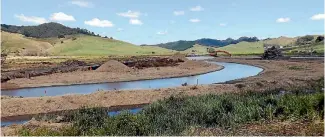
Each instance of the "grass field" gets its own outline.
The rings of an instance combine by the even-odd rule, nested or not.
[[[101,38],[99,37],[79,35],[76,40],[69,39],[65,39],[62,44],[61,42],[55,44],[53,48],[48,51],[53,55],[63,55],[74,56],[79,55],[77,56],[90,55],[140,55],[171,54],[173,53],[173,51],[166,49],[158,47],[144,46],[138,46],[125,42],[122,41],[105,38]]]
[[[262,54],[264,52],[263,43],[264,42],[260,41],[258,42],[241,42],[236,44],[232,44],[224,47],[217,48],[217,50],[224,50],[229,52],[234,55],[249,54]]]
[[[174,51],[158,47],[144,46],[139,46],[129,43],[117,40],[105,38],[83,35],[68,36],[65,38],[60,39],[56,38],[37,39],[33,38],[27,38],[19,34],[12,33],[2,32],[2,50],[6,53],[10,53],[14,55],[40,55],[65,56],[100,56],[121,55],[119,56],[128,55],[165,55],[174,54]],[[73,38],[77,38],[74,41]]]
[[[199,45],[195,44],[197,45],[195,45],[191,48],[188,49],[184,51],[181,51],[181,53],[186,54],[191,54],[192,53],[198,55],[203,55],[208,54],[207,49],[208,48],[212,48],[210,47]]]

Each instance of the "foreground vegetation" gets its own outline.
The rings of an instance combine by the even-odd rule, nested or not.
[[[146,107],[140,112],[136,114],[132,114],[128,112],[124,112],[116,116],[108,116],[106,110],[98,108],[81,109],[71,115],[65,115],[65,121],[73,124],[59,129],[54,129],[43,127],[35,129],[22,128],[19,132],[20,135],[107,135],[189,135],[193,128],[218,128],[222,130],[236,129],[248,123],[280,121],[286,121],[293,122],[302,121],[311,123],[315,121],[323,120],[324,114],[324,96],[322,88],[324,87],[324,79],[319,80],[311,83],[311,90],[297,89],[285,92],[278,90],[273,91],[257,92],[231,93],[219,95],[211,94],[199,96],[173,96],[169,98],[155,102]],[[308,130],[314,131],[318,134],[324,133],[321,123],[316,127],[308,127]]]

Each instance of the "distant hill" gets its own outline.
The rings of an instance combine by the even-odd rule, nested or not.
[[[83,34],[88,35],[95,36],[94,32],[91,32],[86,29],[75,28],[71,28],[58,23],[50,22],[51,23],[47,23],[41,24],[37,26],[17,26],[13,25],[1,24],[1,30],[4,31],[14,33],[18,33],[23,35],[27,37],[42,38],[59,37],[63,37],[64,35]]]
[[[241,37],[237,39],[235,39],[229,38],[225,40],[221,40],[205,38],[192,41],[184,41],[184,40],[173,42],[164,43],[153,45],[150,46],[156,46],[169,49],[180,51],[183,51],[187,49],[191,48],[196,44],[205,46],[216,47],[221,47],[226,46],[232,44],[236,44],[244,41],[247,42],[255,42],[260,40],[256,37]],[[141,45],[144,46],[149,46],[147,45]]]
[[[91,36],[82,34],[68,35],[64,38],[53,37],[49,38],[36,38],[26,37],[23,35],[17,33],[13,33],[2,31],[1,34],[1,47],[2,53],[5,53],[9,55],[22,56],[55,56],[59,55],[76,56],[105,56],[114,55],[118,56],[131,55],[164,55],[173,54],[176,52],[171,50],[159,47],[155,47],[149,46],[143,47],[122,41],[109,38],[104,38],[95,36]]]

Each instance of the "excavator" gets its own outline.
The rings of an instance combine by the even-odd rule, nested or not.
[[[232,56],[229,52],[222,50],[217,50],[209,48],[207,48],[207,50],[210,55],[211,56],[218,57],[218,53],[224,53],[230,57]]]

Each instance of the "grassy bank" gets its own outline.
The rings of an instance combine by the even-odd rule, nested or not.
[[[155,102],[146,107],[139,114],[132,114],[125,112],[117,116],[109,117],[104,109],[81,109],[72,115],[66,116],[65,120],[73,125],[57,129],[43,128],[32,129],[24,128],[19,131],[19,135],[111,135],[189,135],[192,128],[217,128],[223,130],[235,129],[247,123],[261,122],[284,121],[294,122],[299,121],[306,121],[310,122],[323,120],[324,112],[324,95],[322,89],[324,86],[324,81],[322,79],[311,83],[309,90],[303,89],[297,89],[284,92],[279,90],[259,92],[232,93],[217,95],[211,94],[199,96],[173,96],[166,99]],[[324,133],[323,128],[315,127],[317,129],[309,129],[319,133]],[[278,135],[281,135],[279,131]]]

